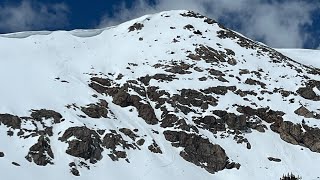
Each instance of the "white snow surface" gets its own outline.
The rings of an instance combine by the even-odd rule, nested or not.
[[[224,48],[232,49],[238,62],[237,66],[215,66],[221,71],[241,77],[242,82],[247,78],[258,78],[251,74],[239,75],[240,69],[256,70],[261,69],[269,76],[263,76],[262,80],[267,86],[267,90],[272,91],[276,87],[282,87],[295,92],[301,84],[303,80],[294,69],[285,67],[286,63],[272,64],[268,56],[256,56],[257,51],[239,46],[234,40],[217,38],[216,33],[221,28],[216,24],[203,23],[203,19],[183,17],[179,14],[186,11],[168,11],[152,15],[148,15],[110,28],[93,30],[56,31],[52,32],[24,32],[0,35],[0,81],[2,85],[0,92],[0,113],[7,113],[22,116],[30,116],[30,109],[52,109],[62,114],[67,121],[54,125],[54,136],[50,137],[54,158],[54,164],[42,167],[27,161],[25,157],[30,147],[37,141],[37,137],[22,139],[15,135],[11,137],[7,136],[7,127],[0,124],[0,150],[6,154],[0,159],[1,179],[6,180],[22,179],[27,180],[58,180],[76,179],[80,180],[93,179],[98,180],[111,179],[116,180],[126,179],[139,180],[160,179],[191,180],[198,179],[235,180],[278,179],[284,174],[292,172],[306,180],[315,180],[320,178],[320,154],[303,147],[286,143],[275,133],[269,129],[264,133],[255,132],[244,134],[253,147],[249,150],[242,144],[238,144],[230,137],[222,139],[205,130],[199,131],[213,143],[218,144],[225,150],[230,160],[241,164],[240,169],[223,170],[213,174],[179,157],[180,149],[172,147],[162,134],[164,130],[158,125],[148,125],[138,116],[136,111],[130,112],[128,108],[122,108],[112,103],[112,97],[100,95],[89,87],[90,73],[95,73],[102,77],[116,77],[121,73],[125,77],[116,82],[121,84],[148,74],[165,73],[164,69],[151,67],[161,60],[168,63],[172,60],[191,61],[186,54],[188,50],[194,52],[195,44],[204,44],[219,50],[218,42]],[[108,157],[108,150],[103,151],[103,159],[90,166],[90,170],[83,168],[79,168],[81,176],[77,177],[72,175],[68,163],[81,161],[65,153],[68,144],[57,140],[69,126],[82,126],[83,125],[95,129],[138,128],[140,136],[147,135],[145,146],[138,150],[127,150],[129,164],[125,160],[113,161]],[[212,114],[209,110],[226,109],[230,112],[238,113],[233,104],[247,105],[253,107],[252,103],[256,103],[258,107],[269,107],[286,113],[283,119],[299,124],[304,118],[293,113],[301,104],[320,114],[319,102],[306,100],[299,96],[291,95],[284,99],[278,94],[264,94],[264,100],[258,101],[255,96],[247,95],[248,101],[228,91],[226,95],[219,97],[218,107],[211,107],[203,114]],[[200,82],[198,78],[209,75],[207,71],[199,72],[191,69],[191,74],[176,75],[180,79],[169,82],[150,81],[151,85],[157,86],[171,94],[177,93],[179,89],[188,88],[199,89],[221,85],[234,85],[243,90],[263,90],[257,86],[252,86],[242,83],[227,75],[228,83],[219,81],[215,78]],[[105,119],[79,118],[83,113],[79,110],[67,109],[66,105],[74,103],[81,106],[99,101],[92,94],[97,94],[98,98],[106,100],[116,119]],[[320,68],[319,51],[303,50],[278,50],[298,62]],[[161,148],[164,154],[151,154],[146,146],[152,143],[153,138]],[[139,31],[128,32],[128,27],[137,22],[143,23],[144,27]],[[199,36],[183,28],[186,24],[191,24],[204,35]],[[307,122],[309,126],[320,127],[320,120],[309,118]],[[214,66],[201,61],[193,61],[203,70]],[[276,157],[281,159],[280,163],[269,161],[266,157]],[[306,69],[298,63],[290,62],[306,73]],[[192,114],[186,115],[179,113],[191,122]],[[287,103],[290,98],[296,98],[295,103]],[[320,80],[319,76],[307,74],[312,78]],[[139,64],[127,69],[129,63]],[[10,162],[17,162],[22,166],[14,166]],[[159,135],[152,133],[151,129],[159,131]],[[174,38],[179,39],[178,43],[172,43]],[[160,117],[160,112],[156,109],[156,114]],[[33,127],[31,123],[25,127]]]
[[[275,49],[278,51],[296,61],[306,65],[313,66],[313,67],[320,68],[320,50],[306,49]]]

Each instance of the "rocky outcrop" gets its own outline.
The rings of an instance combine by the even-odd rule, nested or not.
[[[131,130],[127,128],[122,128],[118,130],[121,132],[132,139],[133,140],[134,140],[138,137],[140,136],[137,135]]]
[[[53,164],[52,160],[54,159],[54,155],[52,151],[49,138],[44,136],[40,136],[37,143],[30,147],[29,151],[26,157],[25,157],[29,162],[33,162],[38,165],[41,166],[45,166],[48,164]]]
[[[152,144],[148,146],[148,149],[152,152],[158,154],[156,153],[162,154],[162,151],[158,144],[155,142],[155,141],[154,139]]]
[[[215,134],[219,131],[225,131],[226,129],[226,121],[223,119],[218,119],[213,116],[206,116],[202,118],[198,118],[193,121],[201,128],[206,129]]]
[[[134,23],[133,25],[129,27],[129,32],[133,31],[137,31],[142,29],[144,26],[143,24],[139,23]]]
[[[96,104],[90,104],[85,107],[81,107],[81,111],[85,113],[88,116],[92,118],[107,118],[108,116],[108,103],[104,100],[100,100],[100,102]]]
[[[83,126],[84,127],[73,127],[69,128],[64,132],[63,136],[59,138],[60,141],[68,143],[68,148],[66,151],[66,153],[72,156],[84,158],[86,160],[90,160],[91,163],[95,163],[100,160],[102,159],[102,155],[103,149],[101,146],[102,142],[101,143],[100,137],[95,131]]]
[[[251,85],[258,85],[265,89],[266,88],[266,84],[260,81],[249,78],[247,79],[246,79],[245,83]]]
[[[188,110],[185,106],[185,110],[180,107],[182,106],[179,107],[178,103],[181,105],[183,105],[189,107],[193,106],[195,107],[199,107],[203,109],[208,109],[208,105],[215,106],[217,105],[217,99],[211,96],[195,90],[189,89],[183,89],[181,90],[180,91],[180,95],[178,94],[173,95],[170,99],[171,104],[175,107],[177,106],[184,114],[189,114],[187,113],[192,112],[192,110]]]
[[[300,116],[302,116],[306,118],[311,118],[320,119],[320,114],[318,114],[314,112],[309,111],[306,107],[303,106],[299,107],[296,111],[295,109],[294,113]]]
[[[119,159],[119,158],[128,160],[127,157],[127,153],[124,151],[120,151],[117,147],[124,149],[122,150],[130,149],[134,149],[138,148],[139,149],[135,144],[132,144],[124,140],[120,134],[116,133],[116,131],[112,130],[111,132],[106,134],[103,139],[102,146],[106,148],[111,150],[111,153],[107,155],[114,161],[118,161]],[[124,129],[121,130],[124,131]],[[126,130],[125,132],[127,132]]]
[[[0,124],[3,124],[14,129],[20,129],[21,127],[21,119],[17,116],[16,116],[9,114],[0,114]]]
[[[308,87],[302,87],[298,89],[297,92],[300,95],[304,98],[310,100],[316,101],[320,101],[320,97],[314,92],[312,88]]]
[[[32,110],[31,116],[34,120],[38,121],[42,121],[43,117],[44,119],[48,119],[52,118],[53,119],[53,123],[61,123],[59,122],[63,121],[62,116],[61,114],[52,110],[42,109],[38,110]]]
[[[226,154],[224,150],[219,145],[213,144],[207,139],[195,134],[188,134],[184,132],[180,131],[164,131],[164,135],[167,141],[171,142],[173,147],[182,147],[185,149],[180,152],[180,156],[187,161],[192,163],[205,169],[209,172],[212,173],[222,170],[226,168],[227,164],[229,164],[228,159],[229,159]]]
[[[114,103],[122,107],[134,106],[137,109],[139,116],[140,117],[145,120],[146,123],[151,124],[153,125],[158,123],[158,120],[154,112],[154,110],[149,103],[145,102],[146,103],[141,102],[142,100],[139,96],[135,95],[131,95],[125,91],[123,90],[119,90],[113,97],[113,103]]]
[[[316,101],[320,101],[320,96],[315,93],[313,89],[314,88],[318,88],[316,89],[320,90],[320,81],[312,80],[310,80],[306,82],[306,86],[304,87],[300,87],[297,91],[298,94],[302,97],[309,100]]]
[[[138,80],[139,80],[145,85],[149,85],[150,80],[152,80],[153,79],[158,81],[159,82],[169,82],[175,80],[173,79],[177,79],[175,75],[169,74],[159,74],[161,73],[153,75],[152,76],[148,75],[143,77],[138,78]]]
[[[228,91],[235,91],[236,89],[236,87],[234,86],[217,86],[215,87],[210,87],[206,89],[201,90],[201,92],[204,92],[205,94],[209,94],[211,93],[219,95],[224,95],[228,93]]]
[[[113,130],[112,129],[111,133],[108,133],[104,136],[102,144],[105,148],[115,150],[118,145],[124,149],[133,149],[137,148],[133,145],[124,140],[121,135],[117,133]]]
[[[320,129],[318,128],[313,128],[308,126],[304,124],[295,124],[291,122],[287,121],[282,121],[271,125],[271,129],[275,132],[279,133],[281,138],[282,139],[290,144],[303,146],[309,148],[311,151],[320,153]]]

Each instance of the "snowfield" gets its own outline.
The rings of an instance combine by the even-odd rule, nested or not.
[[[320,68],[320,50],[304,49],[276,49],[276,50],[293,59],[303,64],[311,66],[318,68]]]
[[[156,14],[144,16],[110,28],[90,30],[23,32],[0,35],[0,81],[2,85],[0,92],[0,152],[4,152],[4,157],[0,157],[1,179],[10,180],[22,179],[29,180],[106,179],[134,179],[138,180],[161,179],[189,180],[200,179],[233,180],[279,179],[283,174],[292,173],[300,176],[305,180],[316,180],[320,178],[319,166],[320,160],[320,70],[320,51],[307,50],[273,49],[257,43],[223,27],[209,18],[187,11],[167,11]],[[84,127],[81,131],[75,128]],[[144,143],[138,143],[142,138]]]

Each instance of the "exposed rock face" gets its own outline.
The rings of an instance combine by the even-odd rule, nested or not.
[[[142,146],[145,142],[145,140],[144,139],[140,139],[137,141],[137,145]]]
[[[320,119],[320,114],[318,114],[314,112],[309,111],[306,107],[302,106],[293,112],[296,114],[302,116],[306,118],[311,118]]]
[[[108,103],[104,100],[100,100],[100,102],[96,104],[90,104],[85,107],[81,107],[81,111],[85,113],[88,116],[92,118],[107,118],[108,116]]]
[[[313,89],[313,88],[317,88],[319,91],[320,87],[320,81],[312,80],[310,80],[306,82],[306,86],[304,87],[300,87],[297,91],[297,93],[301,95],[304,98],[310,100],[316,101],[320,101],[320,96],[315,93]]]
[[[293,112],[296,114],[301,115],[299,116],[304,116],[306,118],[312,118],[313,117],[313,113],[312,113],[306,108],[302,106],[295,111]]]
[[[98,77],[92,77],[90,80],[93,82],[97,83],[104,86],[111,86],[111,83],[109,79]]]
[[[313,88],[305,87],[301,87],[303,88],[299,88],[297,91],[297,93],[299,93],[303,98],[316,101],[319,101],[319,97],[316,94],[312,89]]]
[[[249,116],[256,116],[269,123],[280,122],[283,120],[282,116],[286,113],[279,111],[275,111],[267,107],[268,108],[262,108],[254,109],[248,106],[242,107],[244,106],[239,106],[237,109],[238,112],[245,114]]]
[[[70,172],[75,176],[80,176],[80,173],[78,169],[77,168],[76,164],[74,162],[72,162],[70,163],[69,164],[70,169],[71,167]]]
[[[178,79],[174,77],[176,76],[175,75],[161,74],[156,74],[152,76],[148,75],[144,77],[140,77],[139,80],[146,85],[149,85],[150,80],[154,79],[155,80],[159,81],[160,82],[166,82],[173,81],[173,79]]]
[[[224,95],[228,93],[228,91],[235,91],[236,89],[236,87],[234,86],[218,86],[216,87],[210,87],[206,89],[202,90],[201,91],[207,94],[213,93],[219,95]]]
[[[102,154],[103,148],[101,147],[101,143],[100,136],[93,130],[91,130],[86,127],[71,127],[66,130],[61,138],[59,138],[62,142],[67,142],[69,145],[68,150],[67,148],[66,153],[73,156],[78,157],[84,158],[86,160],[90,160],[91,163],[95,163],[100,160],[102,159]],[[69,139],[73,137],[77,139],[69,140]]]
[[[138,110],[139,116],[140,117],[145,120],[146,123],[151,124],[157,124],[158,122],[158,120],[154,112],[154,109],[149,105],[151,104],[141,102],[142,99],[138,96],[134,95],[130,95],[130,94],[124,91],[121,90],[113,96],[113,103],[114,103],[122,107],[134,106]]]
[[[199,107],[203,109],[207,109],[208,107],[208,105],[216,106],[217,99],[214,98],[214,97],[207,95],[204,94],[198,91],[189,89],[182,89],[180,95],[174,95],[171,99],[176,105],[177,101],[179,103],[182,105],[192,106]],[[191,111],[182,111],[186,114],[187,114]]]
[[[162,154],[162,151],[156,142],[153,140],[153,143],[149,146],[148,147],[149,150],[154,153],[158,153]]]
[[[104,136],[102,144],[105,147],[109,149],[115,150],[117,146],[121,146],[124,149],[131,149],[129,148],[135,149],[135,146],[129,143],[123,139],[121,135],[116,133],[115,131],[110,132],[112,133],[108,133]]]
[[[219,131],[224,131],[226,130],[226,126],[225,123],[226,123],[224,119],[218,119],[213,116],[205,116],[205,117],[194,120],[195,123],[200,127],[204,129],[206,129],[210,131],[215,134]]]
[[[21,119],[17,116],[12,115],[8,114],[0,114],[0,124],[3,124],[14,129],[20,129],[21,127]]]
[[[131,130],[127,128],[122,128],[118,130],[123,133],[127,136],[131,138],[133,140],[134,140],[138,137],[140,136],[137,135]]]
[[[134,23],[133,25],[129,27],[129,32],[133,31],[140,30],[144,27],[144,25],[140,23]]]
[[[224,150],[218,145],[213,144],[207,139],[205,139],[195,134],[188,134],[184,132],[172,131],[165,131],[164,134],[166,140],[170,141],[174,147],[184,147],[184,150],[180,152],[180,156],[185,159],[185,160],[203,168],[205,168],[208,172],[213,173],[222,170],[227,166],[228,162],[228,158]]]
[[[246,84],[253,85],[258,85],[262,87],[262,88],[266,88],[266,84],[257,80],[251,79],[252,78],[248,78],[245,82]]]
[[[28,154],[25,158],[30,162],[32,162],[32,161],[36,164],[40,166],[45,166],[48,164],[53,164],[52,160],[54,159],[54,155],[51,149],[50,140],[49,138],[44,136],[40,136],[37,143],[30,147]]]
[[[8,114],[0,114],[0,125],[2,124],[6,125],[9,129],[7,132],[8,137],[9,136],[13,136],[15,133],[11,130],[14,129],[19,129],[18,133],[16,135],[20,137],[21,138],[25,138],[39,136],[51,136],[53,135],[52,126],[61,122],[64,121],[61,114],[52,110],[40,109],[42,110],[31,110],[31,114],[30,117],[19,117],[14,115]],[[25,125],[28,124],[28,126],[23,127],[23,125]]]
[[[52,118],[54,121],[54,123],[60,123],[62,120],[62,115],[59,113],[52,110],[40,109],[42,110],[32,110],[31,117],[36,120],[41,122],[42,118],[47,119],[48,119]]]
[[[295,145],[299,145],[304,146],[308,148],[312,151],[320,153],[320,129],[316,128],[312,128],[305,125],[295,124],[291,122],[286,121],[282,121],[284,122],[276,123],[271,126],[272,130],[280,134],[281,139],[282,139],[287,142]],[[302,130],[304,129],[305,131]]]
[[[124,151],[120,151],[119,148],[124,149],[122,150],[136,149],[140,149],[135,143],[131,143],[127,141],[125,141],[121,135],[117,133],[113,130],[111,130],[111,133],[107,133],[104,137],[103,139],[102,146],[106,148],[111,150],[111,153],[107,155],[114,161],[118,161],[120,159],[118,158],[125,159],[126,159],[127,163],[129,160],[125,158],[127,158],[127,153]],[[134,133],[130,130],[129,132],[127,128],[122,128],[120,131],[130,137],[131,136],[133,140],[137,137],[136,135],[132,136],[131,132]]]
[[[80,172],[75,168],[73,168],[69,171],[75,176],[80,176]]]

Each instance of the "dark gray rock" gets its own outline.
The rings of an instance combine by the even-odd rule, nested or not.
[[[320,129],[318,128],[313,128],[306,125],[295,124],[291,122],[285,121],[282,122],[271,124],[271,129],[275,132],[279,133],[281,138],[282,139],[287,142],[291,144],[297,145],[304,146],[310,149],[311,151],[320,153]],[[304,132],[302,129],[303,126]]]
[[[100,103],[94,104],[90,104],[85,107],[81,107],[81,111],[85,113],[88,116],[92,118],[107,118],[108,116],[108,103],[104,100],[100,100]]]
[[[224,150],[219,145],[213,144],[207,139],[201,137],[201,136],[194,134],[188,134],[184,132],[172,131],[164,131],[164,135],[167,141],[171,142],[173,147],[184,147],[184,150],[180,152],[180,156],[187,161],[192,163],[205,169],[209,172],[212,173],[225,169],[228,163],[228,158]]]
[[[3,124],[14,129],[20,129],[21,127],[21,119],[17,116],[16,116],[9,114],[0,114],[0,124]]]
[[[319,115],[313,112],[309,111],[306,107],[302,106],[300,107],[296,110],[295,109],[294,113],[300,116],[302,116],[306,118],[313,118],[320,119]]]
[[[281,159],[272,157],[268,157],[268,160],[271,161],[277,162],[281,162]]]
[[[37,143],[30,147],[29,151],[26,157],[25,157],[29,162],[33,162],[32,161],[36,164],[40,166],[45,166],[48,164],[53,164],[52,160],[54,159],[54,155],[51,149],[50,140],[49,138],[44,136],[40,136]]]
[[[71,168],[70,172],[75,176],[80,176],[80,172],[75,168]]]
[[[316,97],[316,93],[310,88],[304,87],[305,88],[300,88],[297,90],[297,94],[298,92],[303,98],[312,100],[313,99]]]
[[[154,112],[154,110],[151,106],[150,104],[141,102],[142,99],[138,96],[134,95],[130,95],[130,94],[123,90],[119,90],[113,97],[113,103],[118,105],[122,107],[134,106],[138,111],[139,117],[140,117],[145,120],[146,123],[149,124],[153,125],[158,123],[158,120]]]
[[[137,31],[142,29],[144,26],[143,24],[139,23],[134,23],[133,25],[129,27],[129,32],[133,31]]]
[[[137,141],[137,145],[142,146],[145,142],[145,140],[144,139],[140,139]]]
[[[132,139],[133,140],[134,140],[138,137],[140,136],[137,135],[131,130],[127,128],[122,128],[118,130],[121,132]]]
[[[38,121],[42,121],[43,117],[44,119],[48,119],[52,118],[54,123],[60,123],[63,119],[62,120],[62,115],[59,113],[52,110],[40,109],[42,110],[32,110],[31,117],[36,120]]]
[[[148,146],[148,148],[151,152],[156,153],[162,154],[162,151],[158,145],[155,141],[154,139],[152,144]]]
[[[12,162],[12,164],[16,166],[20,166],[21,165],[15,162]]]
[[[96,131],[88,129],[89,128],[82,126],[84,127],[73,127],[69,128],[64,132],[63,136],[58,139],[63,142],[67,142],[69,145],[68,150],[67,148],[66,153],[73,156],[78,157],[84,158],[86,160],[90,160],[91,163],[95,163],[100,160],[102,159],[102,155],[103,149],[101,146],[102,142],[101,143],[100,137],[96,132]],[[74,137],[78,140],[70,140],[68,139]]]
[[[117,146],[119,146],[123,148],[124,149],[133,149],[137,148],[133,145],[124,140],[121,135],[116,133],[117,132],[112,132],[114,133],[108,133],[104,136],[102,144],[104,148],[110,149],[115,151]]]

